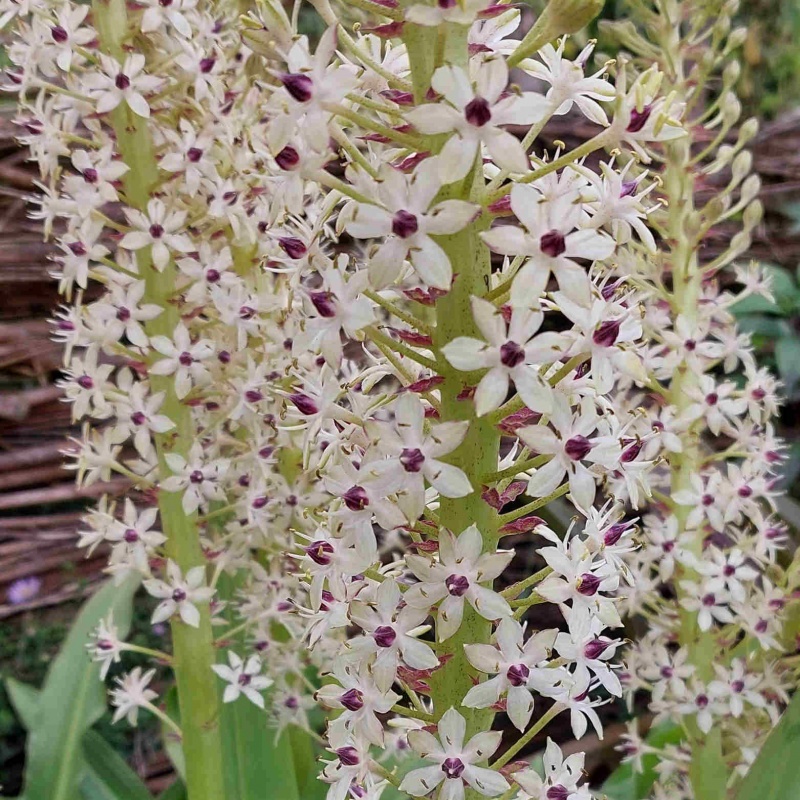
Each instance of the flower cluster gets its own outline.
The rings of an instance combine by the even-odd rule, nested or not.
[[[622,693],[613,630],[621,625],[616,595],[633,577],[625,562],[634,545],[624,506],[644,507],[659,455],[711,407],[718,433],[765,399],[727,386],[686,390],[694,405],[658,425],[630,399],[679,366],[666,345],[674,325],[660,326],[641,262],[654,264],[652,180],[629,159],[649,160],[653,145],[678,141],[685,133],[658,92],[660,72],[591,71],[592,44],[571,59],[558,15],[548,14],[518,41],[519,10],[486,2],[407,6],[358,0],[372,18],[351,35],[324,0],[314,3],[328,28],[316,44],[297,31],[279,3],[267,0],[243,20],[226,4],[93,2],[92,9],[57,0],[22,6],[8,0],[5,17],[18,15],[7,86],[20,94],[21,136],[39,163],[43,188],[35,215],[60,246],[54,273],[67,300],[54,325],[67,353],[62,387],[86,433],[72,461],[84,485],[125,475],[133,490],[122,505],[106,497],[87,515],[81,545],[109,548],[112,575],[139,574],[158,603],[153,620],[172,624],[176,671],[189,655],[205,662],[180,700],[182,736],[210,736],[220,678],[224,700],[266,705],[278,726],[307,724],[309,663],[327,676],[315,699],[331,711],[324,774],[330,799],[377,798],[388,780],[415,797],[463,798],[469,790],[492,798],[518,787],[520,798],[586,797],[577,785],[582,760],[548,744],[545,777],[500,769],[557,714],[569,712],[573,734],[602,730],[596,705]],[[753,581],[748,558],[723,550],[685,593],[718,619]],[[574,109],[599,126],[597,135],[570,152],[547,152],[538,137],[550,120]],[[113,697],[120,716],[154,708],[148,674],[123,678]],[[407,743],[429,764],[400,777],[377,760],[376,750]],[[533,542],[546,567],[509,586],[500,582],[516,552]],[[108,621],[98,633],[91,652],[107,668],[126,649]],[[487,733],[497,712],[505,712],[522,737],[490,765],[500,735]],[[558,532],[533,512],[566,496],[577,520]],[[564,624],[542,630],[535,613],[544,602],[555,605]],[[735,524],[757,507],[740,493],[738,512],[714,495]],[[767,478],[748,467],[727,475],[741,486]],[[737,363],[738,344],[724,340],[725,354],[706,357]],[[743,440],[753,453],[765,443],[752,426]],[[216,779],[213,760],[202,765],[205,784]],[[509,81],[512,66],[526,79],[525,89]]]
[[[630,401],[644,411],[640,424],[655,433],[664,461],[650,478],[655,502],[642,517],[642,546],[627,557],[635,582],[625,593],[625,611],[648,618],[650,629],[627,654],[626,689],[648,691],[657,722],[681,724],[688,733],[685,747],[692,753],[714,730],[726,772],[743,774],[786,702],[786,674],[778,659],[787,648],[782,627],[793,590],[792,579],[778,564],[777,555],[786,545],[785,531],[776,516],[776,470],[782,459],[782,447],[771,422],[778,410],[778,384],[767,370],[756,365],[748,336],[737,330],[732,306],[750,294],[770,295],[768,282],[756,265],[741,267],[734,262],[749,246],[751,231],[761,218],[757,177],[750,172],[752,159],[745,146],[756,130],[753,119],[741,125],[734,145],[712,146],[734,132],[741,112],[733,91],[739,68],[731,52],[741,41],[742,31],[727,32],[738,4],[721,1],[694,10],[691,29],[676,40],[663,34],[665,89],[685,105],[687,136],[652,154],[663,182],[666,205],[653,211],[652,220],[664,237],[657,257],[639,261],[646,312],[642,322],[647,343],[645,392],[635,392]],[[660,751],[658,797],[696,797],[685,749]],[[740,214],[741,226],[722,252],[704,261],[702,247],[709,230]],[[659,31],[680,29],[679,8],[657,5]],[[722,87],[701,111],[697,106],[699,87],[719,73]],[[648,749],[633,731],[629,742],[631,755],[637,759]],[[713,198],[704,204],[695,200],[697,192],[716,181]]]

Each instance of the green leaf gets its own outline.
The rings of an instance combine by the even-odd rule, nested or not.
[[[694,750],[689,768],[689,775],[693,791],[694,800],[724,800],[727,794],[726,789],[729,771],[722,755],[722,736],[720,727],[715,727],[702,739],[697,740],[697,745]]]
[[[773,340],[787,335],[791,333],[791,327],[787,321],[773,315],[769,316],[764,314],[744,314],[739,317],[739,327],[742,332],[757,336],[763,337],[768,340]]]
[[[285,732],[276,740],[276,730],[270,726],[268,714],[241,695],[235,702],[224,704],[221,714],[221,727],[223,743],[223,760],[225,775],[226,796],[240,800],[264,800],[264,787],[269,787],[269,800],[301,800],[295,770],[291,737]]]
[[[800,756],[800,693],[796,693],[777,726],[773,729],[740,786],[734,800],[796,800],[800,794],[797,773]]]
[[[602,792],[611,800],[640,800],[649,797],[651,789],[657,778],[655,768],[659,761],[657,754],[647,754],[642,757],[642,773],[634,772],[632,763],[626,763],[619,766],[606,781],[602,788]],[[681,741],[683,734],[681,727],[671,723],[665,723],[651,729],[646,737],[646,741],[649,746],[660,749],[670,744],[676,744]]]
[[[90,771],[87,776],[97,779],[108,791],[108,796],[117,800],[152,800],[152,796],[143,782],[127,763],[100,734],[93,730],[88,730],[83,738],[83,754]]]
[[[290,741],[299,795],[303,800],[323,800],[327,793],[329,786],[318,779],[318,775],[320,767],[317,755],[317,749],[311,736],[305,731],[296,726],[291,726],[286,733]]]
[[[5,687],[11,703],[23,726],[28,730],[32,729],[37,721],[39,690],[10,677],[5,680]]]
[[[789,394],[793,389],[795,385],[800,379],[800,340],[795,336],[780,338],[775,345],[775,356],[778,369],[781,378],[786,386],[786,390]]]
[[[106,692],[100,677],[100,665],[91,661],[86,653],[86,643],[91,632],[108,613],[112,612],[121,637],[126,635],[130,624],[132,599],[139,583],[138,579],[130,579],[118,586],[108,583],[85,604],[75,621],[60,652],[48,671],[29,733],[27,744],[25,787],[25,800],[79,800],[79,783],[86,771],[81,749],[82,736],[106,710]]]
[[[158,800],[187,800],[187,794],[185,785],[180,779],[176,779],[170,786],[159,795]]]
[[[185,780],[186,772],[183,750],[174,730],[162,722],[161,727],[163,746],[173,766],[180,777]],[[178,698],[177,687],[173,685],[164,696],[165,713],[180,726],[180,712]]]

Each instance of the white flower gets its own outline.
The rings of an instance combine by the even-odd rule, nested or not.
[[[218,664],[212,665],[213,671],[228,684],[225,688],[223,695],[223,702],[228,703],[235,701],[242,693],[249,700],[260,708],[264,709],[265,701],[261,692],[273,684],[273,680],[260,674],[262,666],[260,658],[256,655],[250,656],[246,662],[233,651],[228,651],[229,666]]]
[[[144,95],[161,87],[162,81],[159,77],[143,74],[146,60],[144,55],[140,53],[129,54],[122,65],[114,59],[100,53],[99,56],[102,72],[89,73],[83,76],[84,83],[96,99],[96,112],[102,114],[111,111],[124,101],[134,113],[147,119],[150,115],[150,108]]]
[[[537,365],[559,359],[561,350],[569,344],[559,333],[536,334],[545,316],[539,309],[517,308],[512,309],[510,322],[506,325],[503,312],[487,301],[473,296],[471,300],[474,319],[487,342],[469,337],[458,337],[444,346],[441,351],[453,367],[462,371],[485,369],[490,370],[480,379],[475,396],[476,414],[482,416],[499,407],[508,394],[510,380],[513,380],[518,393],[529,409],[547,415],[552,409],[552,390],[539,376]]]
[[[548,738],[543,760],[544,780],[532,768],[514,773],[514,781],[520,785],[524,793],[518,800],[549,800],[554,797],[560,800],[590,800],[591,796],[588,787],[579,787],[578,783],[582,779],[585,756],[584,752],[578,752],[564,758],[561,750],[555,742]]]
[[[413,633],[424,621],[428,615],[428,609],[417,610],[409,606],[400,608],[401,593],[396,581],[384,580],[378,588],[375,608],[359,600],[352,601],[350,608],[350,618],[365,631],[366,635],[348,641],[347,646],[359,654],[370,655],[374,653],[376,657],[371,667],[376,684],[381,691],[388,692],[394,680],[400,660],[413,669],[428,670],[436,668],[439,664],[438,659],[429,646],[415,637]]]
[[[585,271],[573,259],[603,260],[611,256],[615,248],[615,241],[608,236],[593,229],[581,226],[583,210],[576,194],[564,192],[560,197],[547,198],[534,186],[516,183],[510,193],[511,208],[525,229],[514,226],[497,226],[480,235],[484,242],[494,251],[505,255],[530,257],[514,279],[511,291],[512,305],[525,305],[529,303],[531,280],[534,286],[545,284],[550,273],[554,274],[562,291],[577,303],[586,305],[590,298],[590,283]]]
[[[112,664],[119,663],[121,652],[125,649],[123,641],[118,637],[117,628],[113,622],[113,613],[110,612],[106,618],[100,621],[92,633],[90,643],[86,645],[93,661],[101,663],[100,679],[104,681]]]
[[[192,241],[186,234],[180,232],[184,227],[187,212],[169,210],[163,201],[157,198],[148,201],[147,214],[132,208],[124,209],[130,223],[136,230],[125,234],[120,242],[120,247],[132,250],[139,250],[146,247],[151,247],[153,263],[158,270],[162,271],[169,261],[171,251],[186,253],[194,248]]]
[[[201,565],[189,569],[184,578],[178,565],[170,559],[166,566],[168,582],[152,579],[145,581],[143,585],[149,594],[162,600],[156,608],[152,616],[152,623],[155,624],[167,620],[177,612],[182,620],[191,627],[198,627],[200,622],[200,613],[195,604],[205,604],[214,596],[214,587],[205,586],[205,567]]]
[[[438,738],[423,730],[411,731],[407,737],[414,750],[436,765],[410,771],[404,778],[399,789],[415,797],[425,797],[441,784],[437,800],[463,800],[465,793],[465,783],[483,796],[494,797],[509,789],[509,784],[499,772],[474,765],[485,760],[494,753],[500,743],[502,733],[489,731],[478,733],[465,743],[466,723],[463,716],[454,708],[450,708],[441,718],[437,727]]]
[[[476,525],[471,525],[456,538],[449,530],[441,529],[439,536],[439,561],[433,561],[423,556],[410,554],[406,556],[406,564],[421,582],[412,586],[406,592],[403,599],[413,608],[429,609],[433,604],[439,603],[436,628],[438,641],[443,641],[455,634],[461,624],[465,600],[485,619],[494,620],[511,615],[511,608],[502,596],[481,584],[489,583],[499,576],[512,560],[515,552],[482,553],[483,543],[482,536]]]
[[[437,157],[438,173],[443,182],[448,184],[464,178],[472,168],[483,144],[498,167],[512,173],[523,173],[530,169],[529,159],[519,139],[500,127],[504,125],[531,125],[543,117],[548,104],[542,96],[531,92],[502,96],[508,84],[508,69],[503,58],[485,60],[478,68],[474,88],[467,72],[460,67],[445,65],[436,70],[431,81],[432,88],[448,101],[419,106],[406,113],[407,120],[424,134],[440,134],[454,132]]]
[[[142,674],[142,667],[136,667],[128,673],[116,679],[117,687],[110,692],[111,705],[116,709],[112,718],[112,724],[125,717],[130,725],[136,726],[137,721],[138,709],[150,707],[153,699],[157,697],[157,693],[147,687],[157,671],[153,668]]]
[[[175,393],[179,399],[186,397],[193,385],[206,383],[209,377],[208,370],[203,363],[214,354],[214,346],[210,340],[202,339],[193,343],[190,332],[183,322],[179,322],[174,331],[172,340],[165,336],[154,336],[151,340],[151,347],[163,357],[157,360],[150,368],[151,375],[174,375]]]
[[[347,233],[359,239],[386,237],[369,261],[369,277],[374,288],[382,288],[392,283],[400,273],[404,260],[408,259],[420,277],[430,286],[449,290],[452,277],[452,269],[447,253],[430,237],[456,233],[468,224],[479,210],[479,206],[460,200],[447,200],[431,205],[441,186],[441,182],[429,165],[424,163],[409,177],[388,165],[382,167],[378,182],[362,180],[361,192],[375,198],[376,204],[359,203],[350,209],[349,217],[344,213]]]
[[[557,671],[546,667],[546,662],[554,643],[557,631],[550,629],[535,632],[524,643],[524,629],[514,618],[506,618],[501,620],[495,634],[497,647],[487,644],[466,644],[465,649],[468,660],[477,670],[496,676],[477,684],[464,696],[463,705],[469,708],[486,708],[495,705],[504,694],[507,698],[506,711],[513,725],[521,731],[525,731],[535,706],[533,694],[560,677]]]
[[[424,483],[426,479],[443,496],[453,498],[464,497],[473,491],[464,471],[439,459],[457,448],[466,434],[469,422],[448,422],[431,425],[430,432],[426,434],[424,409],[418,397],[404,393],[395,403],[395,425],[367,425],[373,437],[375,450],[387,458],[366,464],[367,474],[375,477],[375,486],[380,485],[386,493],[398,493],[398,503],[409,521],[416,520],[424,508]]]

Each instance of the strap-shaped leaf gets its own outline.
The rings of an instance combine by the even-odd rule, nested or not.
[[[795,800],[800,797],[800,780],[798,776],[798,765],[800,761],[800,693],[796,693],[778,724],[772,731],[744,779],[736,795],[736,800]]]
[[[58,655],[49,670],[34,711],[21,717],[29,716],[31,723],[27,743],[25,793],[26,800],[81,800],[80,783],[87,770],[82,750],[82,741],[85,733],[106,709],[106,690],[99,676],[100,666],[90,660],[85,649],[89,634],[110,611],[121,636],[125,636],[130,626],[132,599],[138,585],[138,579],[129,579],[119,586],[108,583],[85,604],[75,621]]]

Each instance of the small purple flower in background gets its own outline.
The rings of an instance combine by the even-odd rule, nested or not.
[[[13,582],[7,589],[6,596],[8,603],[15,606],[27,603],[34,599],[39,593],[42,587],[42,582],[40,578],[36,576],[31,576],[19,579]]]

